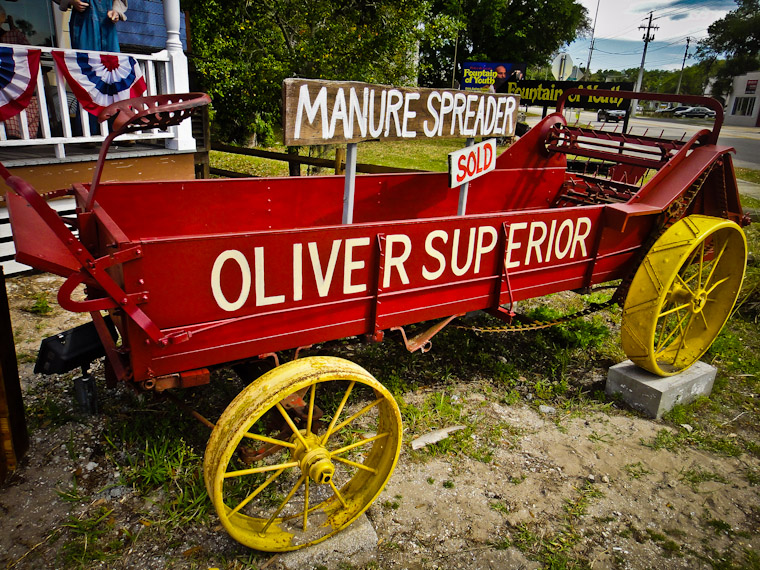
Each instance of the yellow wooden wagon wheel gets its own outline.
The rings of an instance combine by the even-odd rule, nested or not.
[[[323,540],[350,524],[375,500],[389,479],[398,459],[402,437],[401,414],[390,392],[361,367],[348,361],[332,357],[308,357],[284,364],[258,378],[239,394],[227,408],[215,426],[207,446],[204,465],[206,487],[223,525],[232,537],[251,548],[267,551],[295,550]]]
[[[658,239],[635,274],[624,305],[622,328],[622,346],[629,358],[640,367],[660,376],[673,375],[693,364],[705,353],[729,317],[738,296],[745,271],[747,251],[746,238],[738,225],[728,220],[699,215],[691,215],[677,222]]]

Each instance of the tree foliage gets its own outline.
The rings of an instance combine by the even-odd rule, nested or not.
[[[642,91],[675,94],[677,90],[679,94],[700,95],[704,94],[710,76],[718,72],[722,67],[722,61],[710,61],[706,60],[684,68],[682,75],[680,70],[663,70],[659,69],[649,70],[645,69],[642,84]],[[639,68],[630,68],[622,71],[616,70],[600,70],[592,74],[592,80],[604,82],[610,81],[635,83],[639,72]],[[682,81],[678,90],[679,76]]]
[[[586,10],[575,0],[375,0],[182,0],[182,7],[190,14],[191,62],[199,88],[212,96],[215,136],[228,140],[247,142],[253,133],[264,139],[281,116],[281,88],[283,79],[294,76],[402,85],[415,85],[443,86],[450,82],[455,48],[458,52],[457,61],[476,59],[533,63],[543,63],[564,43],[572,41],[587,25]]]
[[[281,89],[283,79],[294,76],[313,78],[363,81],[377,83],[409,84],[416,79],[416,49],[428,3],[410,0],[184,0],[182,6],[191,15],[191,61],[200,88],[211,94],[217,135],[228,140],[247,141],[252,134],[266,136],[269,125],[279,120],[281,112]]]
[[[420,84],[437,87],[451,85],[455,49],[457,66],[466,60],[495,61],[526,63],[530,66],[544,63],[564,44],[572,41],[588,30],[589,23],[586,10],[577,0],[553,0],[549,2],[537,0],[431,0],[432,13],[449,18],[453,24],[449,26],[449,37],[443,37],[438,34],[427,34],[421,44],[421,65]],[[432,35],[434,42],[429,41]]]
[[[724,95],[731,89],[732,77],[760,69],[760,0],[737,0],[737,9],[728,13],[725,17],[712,23],[708,28],[708,37],[698,43],[697,55],[703,62],[710,63],[724,56],[726,62],[716,73],[717,78],[712,91],[716,95]]]

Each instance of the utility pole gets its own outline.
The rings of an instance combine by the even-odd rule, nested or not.
[[[676,91],[676,95],[680,94],[680,90],[685,63],[688,56],[688,52],[690,41],[690,37],[686,37],[686,48],[683,60]]]
[[[647,28],[643,37],[644,43],[644,48],[641,63],[637,80],[634,91],[640,91],[642,85],[645,61],[648,45],[648,43],[654,40],[654,34],[649,32],[660,28],[652,26],[653,12],[650,10],[648,24],[645,26],[639,26],[639,29]],[[638,100],[634,99],[631,103],[631,107],[630,115],[635,116]]]
[[[453,61],[452,75],[451,88],[454,89],[455,87],[456,76],[457,62],[458,40],[458,29],[455,42],[454,63]]]
[[[592,33],[588,59],[586,69],[586,76],[587,74],[586,81],[590,80],[590,65],[593,51],[594,47],[595,37],[595,26],[599,8],[600,0],[597,1],[597,6],[595,14],[594,23],[592,29]]]

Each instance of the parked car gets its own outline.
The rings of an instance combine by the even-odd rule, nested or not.
[[[658,109],[655,112],[656,114],[664,116],[673,116],[677,112],[683,111],[692,108],[689,106],[669,106],[671,107],[666,107]]]
[[[622,109],[599,109],[597,115],[597,121],[602,122],[612,121],[616,122],[625,118],[626,111]]]
[[[715,117],[716,112],[706,107],[689,107],[687,109],[675,112],[674,115],[678,117],[699,117],[703,118],[710,117]]]

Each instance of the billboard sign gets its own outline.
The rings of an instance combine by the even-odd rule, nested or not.
[[[566,106],[572,108],[597,109],[625,109],[630,101],[620,98],[594,96],[593,91],[597,89],[603,89],[617,91],[629,91],[633,89],[633,83],[627,82],[618,83],[608,82],[578,81],[557,81],[529,80],[527,81],[507,82],[507,92],[519,95],[521,104],[526,105],[547,106],[552,107],[556,106],[557,101],[565,90],[573,88],[585,89],[589,91],[588,95],[574,95],[568,99]]]
[[[507,81],[517,81],[523,78],[527,67],[525,63],[487,62],[463,62],[463,71],[461,88],[467,90],[473,90],[508,93],[508,91],[502,88]]]

